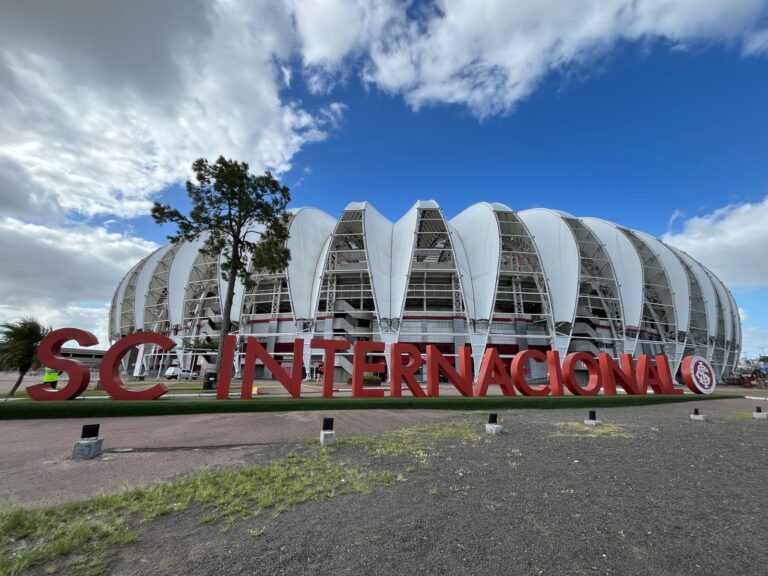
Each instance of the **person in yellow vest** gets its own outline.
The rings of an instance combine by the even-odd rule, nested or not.
[[[56,389],[58,382],[58,372],[47,367],[46,366],[43,378],[43,382],[49,384],[52,388]]]

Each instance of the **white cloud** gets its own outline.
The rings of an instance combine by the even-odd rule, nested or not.
[[[749,316],[746,310],[740,307],[739,306],[738,311],[741,324],[745,324],[748,320]]]
[[[24,316],[35,316],[41,323],[55,327],[73,326],[94,331],[103,346],[107,343],[107,318],[108,304],[118,283],[127,270],[157,246],[152,242],[111,232],[102,227],[62,227],[37,225],[10,218],[0,218],[0,245],[5,247],[0,253],[0,267],[4,272],[0,277],[0,323],[14,321]]]
[[[667,229],[670,230],[676,221],[681,219],[685,217],[685,212],[681,211],[683,210],[675,209],[671,215],[668,220]]]
[[[549,73],[574,67],[583,70],[622,41],[664,40],[677,49],[703,42],[729,43],[748,55],[764,54],[768,42],[765,29],[757,26],[767,15],[768,0],[439,0],[430,3],[407,0],[284,0],[280,2],[248,2],[244,0],[134,0],[127,2],[0,0],[0,241],[5,248],[0,263],[0,321],[33,313],[46,323],[81,325],[106,337],[105,303],[122,275],[154,244],[87,223],[95,215],[127,218],[147,213],[153,195],[168,184],[185,180],[193,159],[223,155],[248,161],[254,170],[286,171],[296,153],[308,143],[322,140],[344,120],[345,108],[341,102],[318,106],[285,97],[295,72],[302,73],[313,93],[327,93],[340,81],[358,78],[368,86],[402,96],[414,109],[437,102],[466,106],[479,117],[510,112]],[[749,263],[749,256],[767,247],[768,234],[757,224],[767,219],[768,207],[764,203],[730,207],[704,217],[688,219],[671,241],[700,259],[731,284],[750,286],[768,285],[768,274]]]
[[[749,358],[755,358],[761,355],[768,353],[768,329],[756,326],[750,326],[744,328],[742,332],[742,356]]]
[[[284,101],[280,91],[289,78],[279,62],[289,58],[296,45],[290,12],[279,4],[219,0],[204,4],[181,2],[70,3],[10,2],[0,22],[0,197],[4,214],[50,218],[69,214],[134,216],[148,212],[151,195],[170,183],[185,180],[193,159],[223,155],[249,161],[254,172],[267,168],[280,172],[287,170],[295,153],[308,142],[321,140],[340,109],[309,111],[294,102]]]
[[[709,268],[728,285],[736,287],[758,288],[768,286],[768,268],[755,262],[755,256],[768,253],[768,196],[760,202],[730,205],[716,210],[709,214],[689,218],[682,223],[682,230],[677,233],[668,233],[663,236],[664,241],[685,251]]]
[[[307,66],[322,65],[336,66],[345,56],[358,47],[364,33],[366,3],[346,0],[297,0],[293,3],[297,27],[302,43],[302,54],[304,62]]]
[[[285,99],[283,89],[291,84],[291,64],[298,55],[310,89],[325,94],[340,80],[360,75],[364,83],[401,96],[414,108],[433,103],[465,104],[479,117],[511,111],[548,73],[570,67],[584,68],[622,40],[662,39],[677,47],[700,42],[740,43],[746,55],[763,51],[766,31],[757,25],[766,14],[767,0],[534,0],[510,2],[499,0],[442,0],[428,4],[403,0],[286,0],[266,3],[241,0],[141,0],[113,3],[0,0],[0,110],[0,206],[3,214],[28,217],[115,215],[126,218],[147,213],[152,195],[170,183],[184,180],[195,157],[224,155],[249,161],[254,170],[286,171],[303,145],[325,138],[341,108],[321,109]]]
[[[677,49],[701,42],[720,42],[740,44],[745,55],[762,51],[763,40],[756,27],[768,6],[767,0],[517,0],[443,0],[431,3],[385,1],[345,2],[334,0],[295,0],[294,5],[304,61],[320,89],[329,85],[327,73],[334,73],[351,54],[363,53],[364,81],[386,91],[402,95],[413,108],[434,103],[466,104],[479,117],[508,112],[522,99],[529,95],[546,74],[568,67],[586,67],[621,41],[664,40]]]
[[[744,47],[744,53],[747,55],[755,55],[755,56],[768,53],[768,29],[766,29],[753,33],[746,39]]]

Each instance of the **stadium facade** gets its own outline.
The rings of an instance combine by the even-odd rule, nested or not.
[[[666,354],[674,374],[685,356],[697,354],[709,360],[720,380],[734,371],[741,351],[741,326],[737,307],[729,290],[714,274],[687,254],[646,234],[595,218],[579,218],[560,211],[539,208],[516,212],[501,203],[476,203],[449,221],[435,201],[418,201],[399,221],[392,223],[367,202],[349,204],[338,219],[316,208],[292,209],[288,244],[293,258],[283,274],[263,274],[253,270],[254,288],[246,290],[238,283],[232,311],[233,330],[242,340],[253,335],[281,362],[291,364],[294,339],[306,339],[304,366],[315,365],[321,354],[308,349],[311,338],[413,343],[423,352],[427,344],[436,345],[443,354],[452,355],[462,346],[470,346],[476,371],[486,347],[493,346],[506,361],[523,349],[557,350],[563,358],[568,351],[607,352],[616,359],[622,354]],[[224,285],[217,260],[199,252],[203,239],[162,247],[136,264],[119,283],[111,303],[109,332],[112,341],[139,330],[164,333],[179,343],[175,354],[160,354],[148,349],[132,359],[134,374],[160,372],[172,363],[205,370],[219,336]],[[352,373],[351,358],[340,353],[335,362],[336,379],[343,380]],[[546,371],[544,364],[532,363],[532,370]],[[271,377],[261,365],[256,377]]]

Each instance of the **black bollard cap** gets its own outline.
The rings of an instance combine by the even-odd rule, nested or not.
[[[488,424],[492,424],[493,425],[497,424],[498,418],[498,417],[497,413],[490,413],[488,419]]]
[[[589,410],[588,415],[588,420],[595,421],[596,421],[596,410]]]
[[[331,417],[323,417],[322,431],[333,431],[334,421],[335,420]]]
[[[699,415],[699,410],[698,408],[694,408],[693,411],[693,415]]]
[[[761,413],[762,411],[762,407],[760,406],[756,406],[756,411],[757,413]]]
[[[100,424],[89,424],[84,426],[83,424],[81,434],[81,439],[89,439],[98,438],[100,428]]]

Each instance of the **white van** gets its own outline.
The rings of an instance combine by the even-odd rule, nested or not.
[[[199,375],[197,372],[190,371],[182,369],[177,366],[172,366],[167,369],[165,373],[165,379],[180,379],[190,380],[197,379]]]

